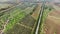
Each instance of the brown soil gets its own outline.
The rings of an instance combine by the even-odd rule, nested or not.
[[[60,19],[57,18],[60,18],[60,11],[56,11],[54,10],[53,12],[49,13],[49,15],[46,20],[45,22],[44,31],[45,29],[45,34],[54,34],[55,31],[57,33],[55,34],[60,34]]]
[[[40,9],[41,5],[42,4],[39,4],[35,11],[31,16],[35,19],[37,19],[39,15],[40,11],[41,7]]]
[[[60,17],[60,11],[58,11],[54,10],[51,14],[50,12],[49,15],[57,17]]]

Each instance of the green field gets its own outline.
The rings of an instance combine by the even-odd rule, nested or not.
[[[10,32],[12,28],[14,30],[14,28],[18,28],[14,26],[18,26],[19,27],[17,24],[17,23],[19,23],[19,21],[21,21],[22,19],[25,18],[28,14],[32,13],[35,7],[37,6],[32,4],[32,3],[31,6],[30,5],[27,5],[27,6],[23,5],[21,6],[21,5],[17,6],[12,9],[6,12],[2,15],[2,13],[0,13],[2,16],[0,16],[0,28],[2,30],[4,29],[4,32],[5,34],[8,34],[8,31]],[[24,30],[21,30],[22,28],[25,28],[21,26],[21,28],[18,29],[21,30],[20,32]],[[30,32],[32,31],[28,29],[26,32],[27,33],[28,30]],[[9,33],[9,34],[11,34],[11,33]],[[24,6],[25,6],[25,7]],[[24,8],[24,9],[23,9]],[[6,25],[6,26],[5,25]],[[5,27],[4,26],[5,26]],[[23,34],[23,33],[22,33]]]

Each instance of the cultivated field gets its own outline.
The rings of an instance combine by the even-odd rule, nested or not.
[[[12,4],[0,4],[0,11],[2,11],[8,9],[14,5]]]
[[[56,9],[58,9],[59,8],[55,8],[52,12],[49,13],[45,21],[44,28],[44,30],[45,34],[60,34],[60,11]]]
[[[44,23],[45,25],[45,21],[49,13],[53,11],[53,8],[51,6],[47,5],[45,5],[44,10],[41,21],[39,30],[39,34],[45,34],[44,27],[45,27]]]
[[[35,20],[33,15],[38,14],[34,17],[38,16],[39,16],[39,11],[40,13],[39,9],[40,10],[41,5],[37,4],[32,4],[28,3],[30,4],[26,3],[27,4],[24,3],[15,7],[14,8],[14,9],[8,11],[0,17],[1,21],[0,19],[0,29],[2,32],[0,33],[9,34],[29,34],[27,33],[31,34],[32,33],[33,34],[36,24],[35,24],[38,18],[39,17],[37,17]],[[37,10],[38,8],[39,10]],[[1,14],[2,14],[2,13],[1,12]]]

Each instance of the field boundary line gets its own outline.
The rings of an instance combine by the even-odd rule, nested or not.
[[[12,7],[2,11],[0,13],[8,11],[11,9],[15,8],[15,7],[20,5],[20,3],[17,5]]]
[[[60,19],[60,18],[53,16],[48,15],[48,16],[56,19]]]
[[[23,24],[17,23],[18,24],[24,27],[32,30],[32,27],[27,26]]]

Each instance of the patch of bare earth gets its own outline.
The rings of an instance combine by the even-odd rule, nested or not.
[[[39,4],[35,11],[31,16],[35,19],[37,19],[39,15],[41,8],[40,9],[41,5],[42,4]]]
[[[54,10],[53,12],[49,13],[49,14],[45,22],[44,27],[45,34],[52,34],[57,33],[55,34],[60,34],[60,11],[56,11]]]

